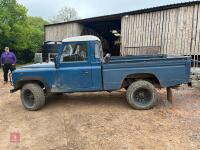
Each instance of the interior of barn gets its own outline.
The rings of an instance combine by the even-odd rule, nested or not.
[[[118,56],[120,55],[121,37],[121,17],[117,16],[118,17],[108,17],[104,19],[104,18],[95,18],[91,20],[89,19],[82,20],[80,23],[83,27],[83,29],[81,35],[93,35],[97,36],[101,39],[102,43],[102,46],[105,54],[108,53],[109,53],[113,56]]]

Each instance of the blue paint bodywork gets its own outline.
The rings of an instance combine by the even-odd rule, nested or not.
[[[25,66],[18,69],[14,71],[12,76],[13,80],[14,89],[17,90],[21,88],[21,83],[24,82],[41,81],[49,92],[78,92],[101,91],[111,91],[120,89],[124,80],[127,76],[144,74],[151,75],[155,76],[158,80],[162,88],[163,87],[171,87],[179,85],[184,83],[188,83],[190,79],[190,75],[191,57],[177,57],[164,55],[152,56],[116,56],[111,58],[109,63],[103,63],[100,58],[95,58],[94,46],[96,41],[87,41],[88,57],[86,61],[68,62],[60,63],[61,56],[63,51],[64,45],[69,43],[63,43],[59,51],[58,57],[56,59],[55,63],[37,64]]]

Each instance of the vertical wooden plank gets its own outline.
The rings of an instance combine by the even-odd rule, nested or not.
[[[179,23],[178,28],[178,32],[179,36],[178,37],[179,41],[178,45],[179,43],[179,55],[182,55],[183,50],[182,43],[183,28],[183,12],[182,8],[179,8],[180,12],[179,10],[179,19],[178,17],[179,20],[178,25]]]
[[[196,5],[195,5],[193,9],[194,9],[193,12],[193,27],[192,32],[191,47],[191,51],[190,55],[192,55],[194,53],[195,49],[196,39],[197,31],[198,17],[198,7],[200,6]]]
[[[128,23],[128,19],[129,18],[125,17],[125,47],[128,46],[128,35],[127,37],[128,33],[127,29]],[[126,55],[128,55],[128,51],[126,47],[125,54]]]
[[[197,33],[196,40],[197,40],[196,43],[198,44],[195,44],[199,46],[198,47],[196,46],[197,47],[195,53],[197,55],[199,55],[200,53],[200,4],[198,7],[198,16],[197,29]]]
[[[153,30],[154,32],[154,19],[155,15],[152,11],[151,27],[149,28],[151,28],[150,37],[150,46],[153,46],[154,35]]]
[[[151,44],[149,45],[154,46],[155,36],[155,30],[154,32],[155,28],[155,12],[152,12],[152,16],[151,25]]]
[[[174,30],[175,35],[174,33],[174,47],[173,45],[174,49],[174,54],[177,55],[178,55],[178,49],[177,51],[178,48],[177,47],[178,43],[177,45],[178,41],[177,38],[177,34],[178,30],[177,32],[178,28],[178,21],[179,13],[179,9],[177,9],[175,11],[174,22],[175,26],[174,24],[175,28],[174,26],[175,29]]]
[[[129,46],[130,46],[134,45],[133,40],[133,34],[132,36],[133,28],[134,30],[132,19],[133,21],[133,16],[129,16],[130,20],[129,25],[130,23],[129,27],[130,25],[130,31],[129,29],[130,38],[129,36],[130,40],[129,38],[130,41]],[[133,51],[130,47],[129,49],[129,54],[132,55],[133,55]]]
[[[44,33],[45,37],[44,35],[45,39],[43,40],[47,41],[48,37],[48,30],[46,26],[44,29]]]
[[[127,22],[126,27],[128,30],[127,32],[128,36],[127,34],[128,40],[127,45],[125,45],[129,47],[130,46],[132,45],[132,16],[130,16],[127,18]],[[131,55],[131,51],[128,47],[127,49],[127,55]]]
[[[170,32],[169,30],[170,37],[169,48],[170,54],[174,54],[175,53],[174,42],[176,39],[175,39],[176,25],[175,21],[176,19],[176,9],[172,9],[174,10],[171,10],[170,17]]]
[[[127,39],[128,42],[126,46],[130,46],[130,40],[131,42],[130,35],[130,30],[131,26],[130,19],[130,15],[127,19],[127,26],[126,24],[127,28],[126,26],[127,30],[127,34],[128,32],[127,36],[128,40]],[[130,55],[130,49],[127,49],[128,55]]]
[[[139,26],[138,30],[139,38],[138,47],[141,47],[143,45],[141,44],[142,38],[142,14],[139,14]],[[141,55],[141,53],[143,52],[139,51],[139,55]],[[141,48],[140,49],[141,51]]]
[[[140,34],[140,38],[139,47],[141,48],[143,45],[143,26],[144,14],[140,14],[140,31],[139,29]],[[141,53],[143,53],[142,51]]]
[[[190,55],[191,49],[192,34],[193,28],[193,18],[194,10],[194,6],[190,6],[189,9],[189,18],[188,22],[189,26],[188,33],[188,38],[187,43],[188,41],[187,49],[187,53],[184,55]]]
[[[56,33],[55,28],[56,27],[52,26],[52,32],[53,30],[52,35],[52,40],[54,40],[55,36],[55,31]]]
[[[189,39],[188,41],[189,37],[189,32],[188,31],[190,27],[189,26],[190,24],[189,23],[190,19],[189,14],[190,16],[189,12],[189,8],[191,7],[185,7],[185,12],[184,10],[185,15],[184,13],[185,18],[184,19],[185,23],[185,27],[184,42],[185,46],[183,55],[185,55],[188,51],[188,43]]]
[[[125,47],[127,46],[128,42],[127,33],[128,35],[127,29],[128,23],[127,19],[128,19],[125,15],[124,20],[124,51],[125,49],[124,55],[125,55],[129,54],[127,53],[127,49]]]
[[[144,46],[145,36],[144,38],[145,28],[146,14],[142,14],[142,19],[141,20],[142,24],[141,33],[141,46],[143,47]]]
[[[126,24],[126,31],[127,29],[126,33],[127,32],[126,36],[127,40],[126,47],[129,46],[130,42],[129,44],[129,38],[130,40],[129,35],[129,28],[130,24],[129,21],[130,23],[130,18],[129,17],[125,20],[127,21]],[[126,55],[129,55],[129,49],[126,49]]]
[[[149,46],[150,44],[150,37],[151,23],[151,13],[148,13],[148,17],[147,28],[147,32],[146,30],[147,34],[146,45]]]
[[[157,16],[156,14],[156,38],[155,36],[156,39],[155,46],[159,46],[159,31],[160,17],[160,12],[156,12]]]
[[[169,11],[169,24],[168,22],[169,26],[168,37],[168,52],[169,54],[173,54],[173,53],[172,50],[173,52],[172,47],[172,37],[173,39],[172,34],[172,32],[173,28],[172,30],[173,26],[172,28],[173,24],[173,9],[172,9],[170,10]]]
[[[198,15],[197,26],[197,30],[196,41],[195,50],[195,54],[199,54],[199,50],[200,46],[199,47],[200,39],[200,6],[198,6]]]
[[[191,17],[190,8],[192,7],[187,7],[187,15],[186,15],[188,19],[186,21],[186,31],[185,46],[185,50],[184,55],[187,55],[190,50],[189,48],[190,42],[189,44],[190,40],[190,35],[191,23],[192,21],[190,15]]]
[[[144,31],[144,26],[145,14],[141,14],[141,28],[140,35],[141,33],[140,42],[140,47],[143,47],[145,45],[143,43],[144,39],[143,35]]]
[[[158,12],[156,12],[156,29],[155,27],[156,32],[155,35],[156,33],[155,40],[155,46],[158,46],[159,38],[158,40],[159,32],[159,22],[160,24],[159,20],[160,22],[159,17],[160,13]]]
[[[129,44],[130,46],[133,45],[133,34],[132,36],[133,25],[132,21],[133,19],[132,18],[134,17],[130,16],[129,15],[129,20],[130,20],[129,24],[130,28],[129,33],[129,40],[130,40]],[[132,49],[129,49],[129,55],[133,55],[133,53]]]
[[[139,42],[138,37],[140,35],[138,35],[139,21],[139,15],[134,16],[137,18],[135,18],[136,24],[135,32],[136,40],[136,41],[134,45],[136,48],[138,45],[138,40]]]
[[[147,26],[148,18],[148,14],[147,13],[143,14],[145,15],[144,25],[143,38],[143,45],[146,46],[147,46]]]
[[[125,49],[125,47],[127,43],[127,35],[126,37],[127,33],[127,28],[126,27],[127,23],[127,19],[128,18],[124,17],[124,40],[123,44],[125,45],[123,45],[124,51],[124,55],[126,55],[127,51],[126,53],[127,49]]]
[[[174,17],[175,21],[174,24],[175,22],[175,30],[174,39],[175,37],[174,42],[174,54],[178,55],[179,51],[178,53],[178,41],[177,37],[178,31],[178,23],[179,13],[179,9],[176,9],[175,12],[175,19]]]
[[[137,35],[137,15],[133,16],[134,23],[134,27],[132,33],[133,31],[134,41],[133,45],[130,46],[135,47],[137,43],[138,38]],[[133,53],[133,55],[136,55],[136,53],[135,49],[132,49]]]
[[[165,35],[166,33],[166,38],[165,42],[167,42],[165,44],[166,54],[170,54],[169,47],[169,39],[170,41],[169,33],[169,29],[170,25],[169,27],[170,21],[170,16],[171,10],[167,10],[167,16],[166,27],[166,31]]]
[[[127,30],[127,45],[125,46],[130,46],[130,33],[129,35],[130,29],[130,15],[127,19],[127,28],[126,26]],[[130,49],[128,47],[127,51],[127,55],[130,55]]]
[[[157,39],[157,22],[158,24],[157,16],[157,12],[155,12],[154,21],[154,32],[153,30],[154,34],[153,46],[157,46],[156,45],[157,41],[156,43]]]
[[[165,32],[164,33],[165,37],[165,41],[164,44],[165,42],[164,46],[165,52],[166,55],[168,51],[167,50],[167,44],[168,40],[167,42],[168,38],[168,10],[167,9],[166,14],[165,18],[166,16],[165,21],[166,19],[165,26]]]
[[[164,54],[163,47],[163,32],[164,18],[164,11],[161,11],[160,14],[160,21],[161,19],[160,26],[160,31],[159,35],[160,39],[160,53],[163,54]]]
[[[152,23],[153,17],[153,13],[151,11],[150,15],[149,26],[149,35],[148,42],[149,40],[148,45],[148,46],[152,46],[152,41],[151,43],[152,39]]]
[[[182,7],[181,10],[181,26],[182,24],[181,29],[181,55],[183,55],[185,51],[185,45],[184,41],[185,35],[185,7]]]
[[[150,18],[150,14],[148,13],[146,13],[146,19],[147,17],[146,22],[145,36],[145,46],[148,46],[149,32],[149,26]]]
[[[165,48],[165,44],[166,36],[165,38],[166,34],[165,35],[166,31],[166,13],[167,13],[165,9],[163,12],[163,19],[162,32],[162,53],[165,54],[166,54]]]
[[[150,19],[149,30],[149,46],[152,46],[152,40],[153,34],[152,36],[153,24],[153,13],[151,11],[150,15]]]
[[[184,7],[182,7],[181,10],[181,26],[182,24],[181,29],[181,55],[183,55],[184,51],[184,33],[185,29],[184,16]]]
[[[121,46],[120,53],[121,53],[123,57],[124,55],[124,50],[125,52],[124,45],[125,40],[124,42],[125,38],[125,32],[124,28],[125,30],[124,25],[124,17],[122,17],[121,20],[121,43],[122,41]]]
[[[134,47],[136,43],[136,37],[137,39],[136,34],[136,30],[135,32],[136,26],[136,16],[134,15],[131,16],[132,21],[131,21],[133,25],[132,30],[132,34],[131,32],[132,36],[133,39],[132,40],[133,42],[131,46]],[[132,54],[135,55],[134,49],[131,50],[133,51]]]
[[[167,24],[167,12],[165,9],[163,16],[163,20],[164,18],[163,23],[163,30],[162,37],[163,35],[162,41],[163,39],[162,45],[163,49],[163,53],[166,54],[166,38]]]

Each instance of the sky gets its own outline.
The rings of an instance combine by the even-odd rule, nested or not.
[[[17,0],[17,2],[24,5],[28,10],[28,14],[31,16],[38,16],[48,20],[50,19],[57,14],[60,9],[66,6],[68,6],[76,9],[80,18],[85,19],[83,18],[88,18],[98,16],[113,14],[130,11],[158,6],[177,3],[186,2],[189,0],[50,0]]]

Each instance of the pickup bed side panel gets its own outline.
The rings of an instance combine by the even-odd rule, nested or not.
[[[189,82],[190,70],[190,65],[191,61],[190,58],[186,57],[181,57],[179,58],[173,58],[169,59],[169,58],[141,60],[127,61],[119,62],[121,61],[114,61],[107,64],[103,64],[103,78],[104,90],[116,90],[120,89],[123,81],[128,75],[142,73],[151,74],[155,76],[159,81],[161,86],[164,87],[169,87],[178,85],[183,83],[187,83]]]

